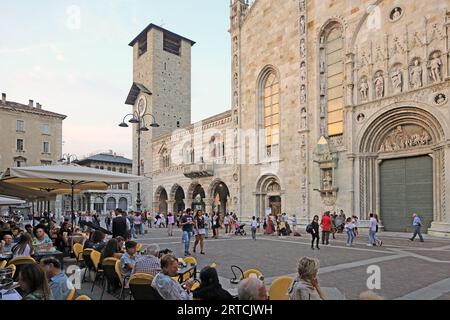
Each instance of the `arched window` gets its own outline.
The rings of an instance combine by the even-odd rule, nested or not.
[[[273,151],[278,149],[280,140],[280,117],[279,94],[279,82],[277,76],[273,71],[267,74],[263,83],[263,111],[264,116],[263,123],[265,131],[265,145],[267,156],[270,156],[275,152]]]
[[[343,134],[343,118],[344,96],[344,90],[343,86],[344,78],[344,47],[342,29],[340,25],[336,23],[328,29],[325,35],[324,47],[325,51],[323,56],[325,59],[325,63],[321,63],[320,69],[326,69],[322,76],[320,84],[321,99],[326,100],[327,110],[326,114],[327,118],[326,124],[328,136],[334,136]]]

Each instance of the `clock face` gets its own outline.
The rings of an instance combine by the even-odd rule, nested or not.
[[[147,105],[147,102],[145,97],[141,97],[138,102],[137,110],[139,114],[139,115],[143,116],[145,114]]]

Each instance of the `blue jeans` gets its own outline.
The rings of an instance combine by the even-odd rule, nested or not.
[[[347,233],[348,238],[347,239],[347,243],[348,245],[352,245],[355,238],[355,234],[354,234],[353,230],[348,230]]]
[[[255,240],[256,240],[256,233],[257,229],[253,227],[251,229],[252,235],[252,239]]]
[[[376,240],[376,231],[370,230],[369,230],[369,244],[373,244],[371,245],[375,244]]]
[[[182,241],[184,244],[185,250],[185,254],[187,254],[189,253],[190,241],[192,234],[192,233],[187,231],[183,231],[182,237]]]
[[[410,239],[413,240],[414,240],[417,235],[419,236],[420,240],[420,241],[424,241],[424,240],[421,233],[420,228],[421,230],[421,226],[416,225],[415,227],[414,225],[414,233],[412,238]]]

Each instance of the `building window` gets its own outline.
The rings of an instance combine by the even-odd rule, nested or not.
[[[179,56],[180,55],[181,43],[181,39],[178,37],[164,33],[163,40],[163,50],[168,52]]]
[[[22,139],[17,139],[16,147],[17,151],[24,151],[24,140]]]
[[[49,146],[49,142],[43,142],[43,153],[50,153]]]
[[[327,80],[326,84],[327,88],[327,124],[328,136],[334,136],[343,134],[343,120],[344,90],[343,86],[344,76],[344,46],[343,42],[342,31],[339,25],[335,25],[330,31],[326,39],[326,76]]]
[[[280,138],[279,134],[280,128],[280,117],[279,94],[279,84],[278,79],[274,72],[270,72],[266,78],[263,88],[263,92],[264,120],[263,124],[265,131],[265,144],[267,156],[272,156],[274,150],[278,149]]]
[[[170,156],[166,148],[162,151],[161,160],[161,167],[162,169],[166,169],[170,167]]]
[[[42,127],[42,134],[49,135],[50,135],[50,128],[48,124],[44,124]]]
[[[129,183],[125,183],[124,186],[124,190],[128,190],[129,189],[128,184]]]
[[[100,166],[100,170],[104,170],[104,167],[102,166]]]
[[[111,171],[111,167],[109,167],[108,166],[107,171]]]
[[[112,169],[113,172],[116,172],[116,168],[114,166]]]
[[[45,166],[49,166],[52,165],[52,161],[41,160],[41,165]]]
[[[24,123],[24,121],[22,120],[17,120],[16,125],[16,131],[19,132],[25,132]]]
[[[124,174],[127,174],[128,172],[126,168],[124,168],[123,171]]]
[[[138,41],[138,58],[147,52],[147,34],[144,34]]]

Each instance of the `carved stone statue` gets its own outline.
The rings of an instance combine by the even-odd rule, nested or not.
[[[368,97],[369,86],[367,80],[365,79],[363,79],[360,85],[360,92],[362,101],[367,101]]]
[[[322,56],[319,63],[319,65],[320,73],[323,74],[325,73],[325,68],[326,70],[325,64],[325,62]]]
[[[392,83],[394,91],[394,92],[398,93],[402,92],[403,79],[401,70],[398,68],[397,68],[392,72],[391,77]]]
[[[320,124],[320,128],[321,136],[326,136],[327,134],[327,124],[325,120],[323,119]]]
[[[300,45],[300,53],[302,58],[304,58],[306,55],[306,50],[305,41],[306,40],[302,39]]]
[[[301,128],[303,129],[307,128],[307,113],[306,108],[303,108],[301,112]]]
[[[393,10],[393,12],[391,18],[391,20],[395,21],[396,20],[400,18],[401,16],[402,11],[401,8],[397,7]]]
[[[303,82],[307,81],[306,80],[306,66],[305,62],[302,62],[301,65],[300,74],[302,83]]]
[[[440,59],[440,55],[437,51],[433,56],[429,63],[430,65],[431,79],[432,77],[433,82],[438,82],[442,81],[441,76],[441,72],[442,60]]]
[[[320,102],[320,117],[323,118],[325,117],[326,113],[326,103],[325,99],[322,98]]]
[[[437,95],[435,99],[435,101],[437,104],[441,104],[445,103],[446,99],[446,96],[443,94],[441,93]]]
[[[381,73],[377,73],[377,74],[374,81],[375,89],[375,94],[376,98],[380,98],[384,97],[384,81],[383,77]]]
[[[380,148],[379,152],[391,152],[418,146],[428,145],[432,139],[428,132],[422,128],[416,127],[409,130],[410,134],[405,131],[402,126],[398,126],[395,130],[388,135],[386,137]]]
[[[326,94],[326,79],[324,78],[322,78],[320,82],[320,94],[321,96],[325,96]]]
[[[306,103],[306,89],[305,85],[302,85],[301,88],[300,99],[302,104]]]
[[[410,72],[411,85],[413,89],[416,89],[422,87],[422,66],[421,68],[419,59],[417,59],[414,61],[414,65],[411,67]]]
[[[300,19],[300,34],[302,34],[302,36],[305,32],[305,26],[306,28],[305,21],[305,16],[302,16]]]
[[[323,182],[323,190],[331,190],[332,188],[332,177],[331,172],[330,170],[326,170],[324,175]]]

